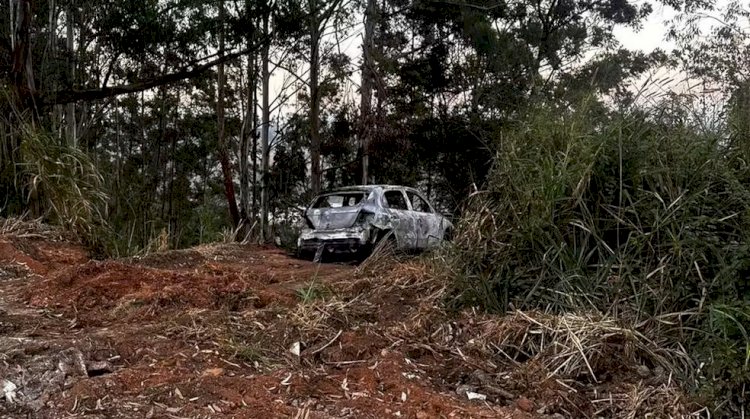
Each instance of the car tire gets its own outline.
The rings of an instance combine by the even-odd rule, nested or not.
[[[312,252],[298,248],[295,252],[295,256],[297,259],[308,260],[312,260],[314,256]]]
[[[358,249],[355,255],[355,260],[360,263],[363,262],[373,253],[375,246],[374,244],[368,244],[363,246]]]

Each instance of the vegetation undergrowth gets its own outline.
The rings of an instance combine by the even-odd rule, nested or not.
[[[84,242],[94,254],[102,256],[111,254],[113,249],[112,239],[113,235],[106,220],[107,195],[103,187],[103,178],[95,163],[84,150],[65,144],[61,138],[30,123],[26,123],[16,127],[18,135],[22,137],[19,153],[20,159],[16,166],[16,182],[18,190],[22,192],[30,210],[29,214],[59,226]]]
[[[550,313],[589,312],[607,316],[666,346],[665,350],[686,351],[692,361],[671,365],[686,387],[718,417],[740,417],[746,410],[750,372],[750,173],[747,132],[707,128],[689,113],[660,107],[595,114],[586,105],[568,111],[542,106],[533,109],[526,122],[507,129],[497,141],[494,164],[485,189],[471,196],[456,230],[454,243],[444,255],[445,265],[455,280],[454,303],[481,307],[500,314],[513,310],[543,310]]]

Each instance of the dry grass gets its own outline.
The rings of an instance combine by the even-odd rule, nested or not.
[[[429,339],[433,351],[453,354],[455,361],[490,371],[506,371],[508,379],[498,381],[521,385],[520,393],[535,394],[538,399],[560,399],[553,409],[574,416],[636,418],[646,417],[675,418],[698,417],[697,408],[680,386],[681,366],[691,361],[688,354],[678,349],[669,349],[645,336],[643,332],[621,325],[614,319],[602,315],[569,313],[560,315],[537,312],[514,311],[505,316],[489,315],[467,310],[456,323],[446,323],[433,332]]]
[[[647,417],[672,418],[699,417],[699,407],[690,401],[681,387],[680,378],[694,363],[684,349],[672,346],[668,338],[659,338],[660,332],[648,322],[633,327],[634,322],[592,312],[572,312],[561,314],[515,310],[503,316],[488,314],[473,309],[453,314],[445,307],[451,291],[449,276],[434,263],[439,254],[398,263],[392,254],[384,253],[370,260],[359,268],[360,279],[342,286],[350,293],[358,293],[362,305],[370,303],[374,310],[384,310],[390,295],[407,299],[402,316],[393,324],[377,328],[394,345],[422,349],[446,357],[442,363],[461,365],[467,370],[504,371],[518,382],[526,382],[529,388],[516,390],[503,385],[503,380],[478,388],[478,392],[503,394],[506,399],[517,391],[523,394],[549,388],[560,397],[539,393],[540,397],[560,398],[556,411],[575,416],[636,418]],[[351,310],[352,305],[345,305],[341,310]]]
[[[42,218],[30,219],[26,216],[5,218],[0,217],[0,236],[7,236],[21,238],[36,238],[51,241],[68,241],[75,242],[73,235],[62,230],[61,228],[53,227],[43,222]]]
[[[602,397],[590,400],[596,409],[595,417],[614,417],[632,419],[649,417],[660,418],[695,418],[704,417],[704,409],[694,410],[686,408],[690,405],[681,389],[673,383],[656,386],[648,385],[641,382],[633,384],[625,384],[615,391],[602,394]]]
[[[420,296],[419,301],[420,304],[436,307],[441,306],[446,297],[449,286],[447,276],[436,270],[435,265],[430,263],[430,258],[400,260],[392,250],[385,249],[382,251],[376,252],[356,269],[358,280],[353,282],[338,284],[349,291],[356,290],[365,290],[370,297],[377,295],[396,295],[407,294],[412,295],[417,292]]]
[[[295,326],[304,335],[310,335],[325,332],[335,328],[338,325],[349,325],[348,313],[354,301],[345,302],[339,297],[334,297],[327,299],[316,299],[300,304],[288,314],[291,325]]]
[[[472,340],[490,351],[494,351],[514,362],[519,360],[536,359],[550,372],[550,376],[573,377],[588,376],[592,382],[597,383],[602,373],[611,373],[613,369],[636,370],[641,367],[681,374],[680,366],[691,362],[688,354],[678,349],[668,349],[645,336],[642,332],[620,324],[616,319],[596,314],[584,313],[567,313],[559,315],[536,312],[524,312],[517,310],[502,318],[493,317],[477,322],[477,328],[483,332]]]

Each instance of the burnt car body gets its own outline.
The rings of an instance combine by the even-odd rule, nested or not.
[[[341,188],[320,194],[311,202],[304,214],[306,225],[299,236],[297,245],[300,254],[304,255],[312,252],[368,254],[382,239],[390,240],[399,250],[423,250],[433,247],[449,238],[453,226],[447,218],[435,211],[434,207],[416,190],[408,187],[387,185],[369,185]]]

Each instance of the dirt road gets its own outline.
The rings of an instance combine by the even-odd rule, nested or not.
[[[0,238],[0,417],[68,417],[187,418],[207,417],[252,418],[404,417],[411,418],[456,417],[530,417],[538,406],[520,395],[517,387],[486,384],[489,375],[466,354],[437,349],[430,343],[460,338],[462,324],[448,321],[436,307],[442,286],[425,278],[421,265],[406,263],[391,266],[386,280],[375,271],[347,265],[320,265],[291,258],[280,250],[239,245],[217,245],[151,255],[146,258],[110,261],[90,261],[81,246],[32,236]],[[500,373],[491,373],[495,384]]]

